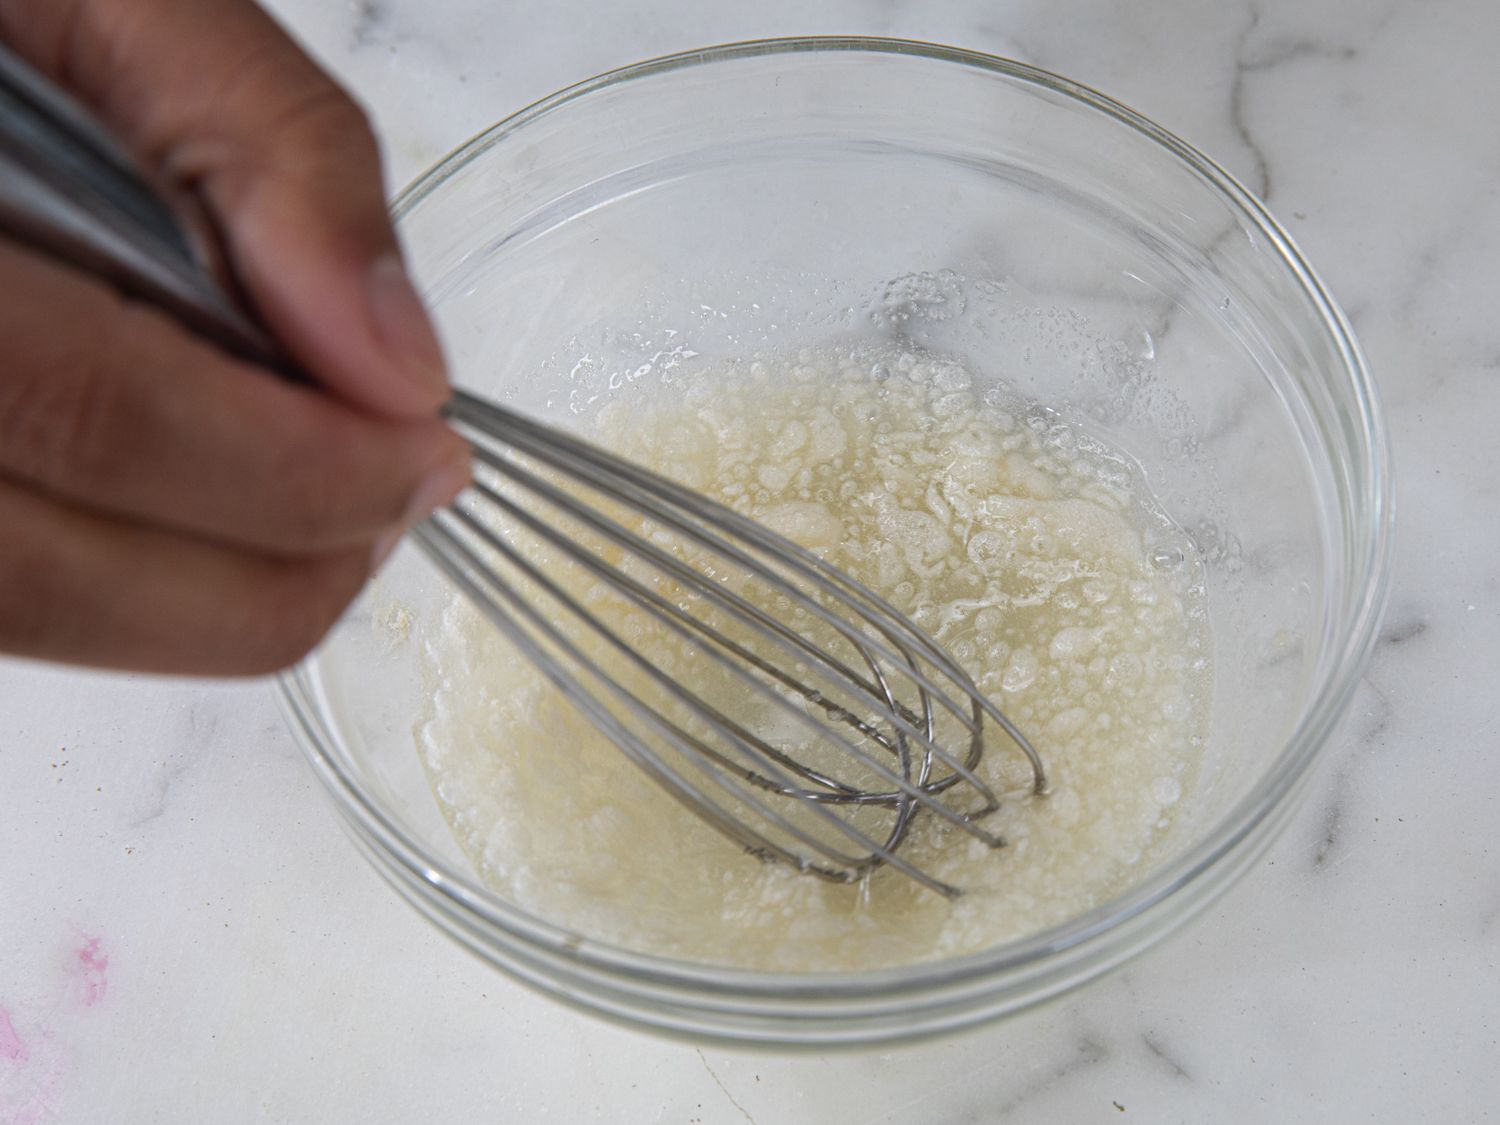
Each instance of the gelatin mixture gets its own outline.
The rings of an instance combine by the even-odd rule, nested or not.
[[[674,371],[671,384],[637,388],[605,405],[585,430],[594,440],[778,529],[879,592],[944,644],[1037,747],[1052,785],[1045,798],[1027,794],[1025,762],[1008,745],[986,755],[979,770],[1004,796],[1002,807],[984,822],[1009,840],[996,851],[923,817],[901,853],[965,893],[951,901],[886,868],[856,885],[833,884],[754,857],[673,802],[592,727],[457,594],[424,649],[433,700],[417,731],[420,750],[443,812],[484,881],[512,902],[592,939],[677,958],[785,972],[867,969],[966,954],[1061,923],[1129,887],[1170,833],[1174,809],[1190,789],[1208,720],[1210,654],[1201,570],[1190,542],[1151,498],[1137,466],[1068,418],[976,378],[964,365],[887,346],[816,349]]]

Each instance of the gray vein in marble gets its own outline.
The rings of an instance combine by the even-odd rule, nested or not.
[[[1241,61],[1240,65],[1246,72],[1257,72],[1268,71],[1289,63],[1307,59],[1323,59],[1337,61],[1351,61],[1359,56],[1359,50],[1345,45],[1326,45],[1304,40],[1286,40],[1271,43],[1258,55]]]
[[[347,35],[349,50],[354,55],[372,51],[380,51],[393,56],[403,50],[420,47],[427,50],[436,50],[436,45],[428,29],[421,23],[414,24],[397,0],[356,0],[352,5],[352,18]]]
[[[1261,200],[1268,200],[1271,194],[1272,184],[1268,162],[1248,124],[1246,104],[1246,87],[1249,73],[1244,58],[1248,41],[1260,23],[1260,12],[1251,5],[1249,21],[1236,43],[1234,72],[1229,95],[1230,118],[1234,132],[1249,152],[1255,168],[1255,182],[1252,189]]]
[[[1312,860],[1312,871],[1319,872],[1330,866],[1330,859],[1342,850],[1348,805],[1353,789],[1354,762],[1352,756],[1341,763],[1328,787],[1320,816],[1321,834],[1315,845]],[[1374,749],[1382,745],[1393,716],[1393,709],[1388,695],[1367,675],[1360,680],[1361,693],[1357,695],[1352,723],[1354,745],[1363,750]]]
[[[351,46],[355,51],[386,42],[388,25],[392,15],[387,0],[356,0],[353,6],[353,17],[350,34]]]
[[[697,1049],[696,1053],[705,1070],[718,1088],[729,1102],[750,1125],[757,1125],[748,1111],[735,1099],[719,1076],[710,1065],[701,1049]]]
[[[220,718],[217,712],[207,710],[204,706],[196,704],[188,708],[183,735],[171,742],[191,748],[186,754],[169,755],[152,777],[149,793],[140,803],[141,810],[128,821],[129,828],[138,828],[160,818],[165,813],[170,793],[177,782],[195,763],[199,754],[214,741],[219,725]]]
[[[1339,843],[1341,838],[1344,819],[1343,805],[1348,788],[1347,777],[1341,772],[1332,787],[1332,793],[1325,802],[1321,818],[1322,834],[1315,848],[1312,861],[1312,868],[1315,872],[1324,869]]]
[[[1165,1070],[1175,1078],[1190,1083],[1194,1081],[1193,1076],[1165,1043],[1159,1034],[1151,1030],[1146,1030],[1141,1033],[1141,1041],[1153,1057],[1161,1062]]]
[[[1263,389],[1257,386],[1247,385],[1232,397],[1226,408],[1218,413],[1206,423],[1195,437],[1201,446],[1218,446],[1245,424],[1252,408],[1262,397]]]
[[[189,762],[184,758],[169,759],[155,775],[150,796],[143,803],[144,809],[129,821],[129,828],[138,828],[160,818],[165,812],[168,794],[175,783],[188,768]]]
[[[1423,613],[1388,618],[1377,639],[1377,649],[1398,647],[1425,635],[1430,627],[1428,616]]]
[[[1263,201],[1270,199],[1274,184],[1268,154],[1248,122],[1248,78],[1272,72],[1286,65],[1305,60],[1332,62],[1350,62],[1358,57],[1359,51],[1351,46],[1323,44],[1308,39],[1290,38],[1273,39],[1259,46],[1254,42],[1262,28],[1262,17],[1258,6],[1250,5],[1248,9],[1250,18],[1235,44],[1234,72],[1230,90],[1230,118],[1235,133],[1250,153],[1255,169],[1255,194]]]
[[[1039,1080],[1024,1087],[1008,1103],[996,1108],[996,1116],[1002,1116],[1029,1099],[1043,1092],[1062,1080],[1080,1071],[1098,1066],[1110,1058],[1111,1053],[1106,1043],[1090,1034],[1085,1034],[1076,1039],[1072,1056]],[[973,1120],[987,1122],[994,1119],[980,1113]]]
[[[1393,716],[1393,709],[1387,693],[1367,674],[1361,681],[1361,685],[1373,699],[1373,705],[1361,711],[1355,722],[1356,739],[1360,745],[1373,748],[1381,744]]]
[[[1023,1084],[1008,1097],[1002,1100],[995,1098],[993,1090],[981,1096],[978,1103],[963,1107],[953,1105],[944,1120],[956,1125],[986,1125],[1004,1119],[1020,1107],[1077,1073],[1097,1067],[1109,1061],[1112,1054],[1107,1043],[1090,1033],[1082,1033],[1075,1039],[1071,1053],[1061,1061]],[[928,1100],[925,1096],[907,1103],[881,1120],[892,1122],[904,1122],[912,1119],[906,1111],[912,1106]]]

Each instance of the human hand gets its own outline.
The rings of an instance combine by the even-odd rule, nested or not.
[[[426,315],[407,282],[385,208],[376,145],[359,109],[250,0],[0,0],[0,38],[91,107],[140,158],[201,204],[224,248],[229,267],[262,321],[316,385],[296,386],[214,349],[155,310],[127,300],[103,283],[0,238],[0,587],[0,651],[46,659],[142,670],[215,674],[265,673],[295,662],[321,638],[404,529],[452,497],[469,478],[468,449],[436,416],[448,392],[442,357]]]

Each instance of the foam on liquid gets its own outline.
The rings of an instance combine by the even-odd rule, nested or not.
[[[998,389],[981,393],[962,365],[862,346],[707,368],[605,407],[592,434],[602,443],[764,522],[876,589],[942,642],[1032,740],[1045,760],[1053,791],[1042,799],[1025,794],[1026,772],[1009,748],[987,753],[980,770],[1006,797],[987,823],[1010,841],[996,852],[925,817],[901,853],[966,892],[951,902],[886,869],[856,886],[833,884],[752,858],[671,800],[572,710],[463,599],[456,595],[425,652],[436,691],[417,737],[439,804],[482,878],[510,901],[586,936],[657,954],[766,970],[854,970],[960,955],[1043,929],[1105,901],[1139,878],[1171,828],[1174,807],[1188,789],[1207,724],[1209,647],[1200,572],[1190,544],[1153,503],[1133,466],[1064,418]]]

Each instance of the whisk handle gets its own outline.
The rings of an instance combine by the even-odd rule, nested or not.
[[[153,181],[86,108],[0,44],[0,232],[63,263],[104,278],[129,295],[162,308],[191,329],[234,354],[296,377],[293,369],[270,338],[212,275],[213,247],[208,237],[195,236]]]

